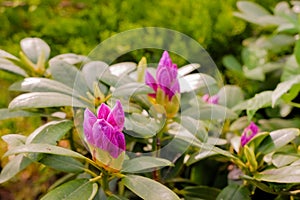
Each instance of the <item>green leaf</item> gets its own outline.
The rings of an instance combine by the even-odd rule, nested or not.
[[[41,115],[39,113],[35,113],[26,111],[19,110],[17,111],[13,111],[9,109],[3,108],[4,109],[0,109],[0,120],[11,119],[9,118],[24,117],[28,117],[37,116]]]
[[[87,97],[87,93],[89,90],[89,88],[82,73],[74,66],[67,63],[63,61],[58,60],[54,60],[54,61],[49,62],[49,69],[51,73],[53,79],[62,83],[77,91],[81,96],[86,97]]]
[[[248,121],[249,119],[250,121],[258,109],[259,111],[259,109],[271,106],[271,101],[272,91],[265,91],[255,95],[254,97],[243,102],[233,107],[232,110],[235,111],[247,110]]]
[[[180,191],[183,194],[185,198],[188,197],[196,197],[201,199],[210,200],[214,200],[216,199],[218,195],[221,191],[220,189],[206,186],[189,186],[187,187],[186,187]]]
[[[180,88],[180,92],[182,93],[189,92],[193,91],[197,89],[204,88],[206,89],[216,85],[217,84],[216,80],[212,77],[208,75],[201,73],[195,73],[197,74],[192,74],[180,77],[179,80]]]
[[[284,146],[289,143],[293,140],[298,136],[299,136],[299,129],[293,128],[288,128],[286,129],[282,129],[270,132],[269,136],[266,137],[260,144],[257,151],[260,152],[264,153],[262,154],[267,154],[276,150]]]
[[[240,87],[232,85],[226,85],[220,89],[217,95],[219,97],[218,104],[222,105],[226,107],[231,108],[238,104],[239,103],[244,100],[244,97],[243,92]]]
[[[214,104],[204,104],[196,106],[194,105],[184,110],[183,109],[182,115],[187,116],[193,117],[193,118],[201,120],[218,120],[233,119],[237,118],[237,114],[234,113],[234,112],[227,108],[223,106]]]
[[[71,96],[59,93],[53,92],[33,92],[31,93],[21,94],[11,101],[9,105],[9,109],[26,109],[39,108],[54,107],[69,106],[78,107],[82,107],[84,108],[88,106],[87,104],[82,102]]]
[[[122,183],[133,192],[143,199],[148,200],[160,199],[169,200],[180,200],[180,198],[173,192],[168,188],[160,183],[148,178],[140,176],[134,175],[127,175],[123,178],[122,179]]]
[[[247,146],[249,145],[245,145],[243,148],[243,151],[246,158],[249,163],[249,167],[251,172],[256,172],[257,168],[258,168],[258,164],[256,158],[256,157],[253,150],[252,149]]]
[[[201,142],[206,142],[208,139],[208,133],[206,129],[205,128],[204,124],[199,120],[195,120],[195,119],[188,116],[181,116],[181,125],[186,129],[192,134],[196,136]]]
[[[88,60],[86,56],[74,54],[75,53],[66,53],[64,54],[60,54],[50,59],[49,62],[51,62],[57,60],[63,61],[72,65],[79,64],[83,62],[84,61]]]
[[[33,63],[37,63],[41,56],[43,56],[45,60],[49,60],[48,59],[50,55],[50,48],[46,42],[39,38],[24,38],[26,39],[22,39],[20,43],[22,51],[26,54],[26,55]]]
[[[133,62],[122,62],[120,63],[119,63],[109,66],[109,69],[112,75],[114,75],[118,77],[120,77],[126,74],[130,73],[130,72],[135,70],[137,66],[137,64]]]
[[[147,156],[142,156],[144,157],[139,157],[128,160],[125,160],[122,167],[122,171],[124,172],[131,173],[144,172],[155,168],[159,168],[167,166],[171,166],[174,164],[168,160],[160,158]]]
[[[28,76],[26,72],[21,68],[13,63],[0,57],[0,69],[3,70],[13,73],[17,75],[24,76],[22,77],[26,77]]]
[[[300,165],[295,165],[297,166],[291,165],[293,166],[287,166],[275,169],[271,169],[263,171],[260,173],[254,175],[254,177],[256,180],[263,181],[281,183],[300,183]]]
[[[296,59],[297,62],[299,66],[300,64],[300,40],[296,40],[294,51],[294,54],[296,58]]]
[[[4,157],[16,154],[25,153],[39,153],[54,154],[63,156],[67,156],[82,159],[86,160],[85,159],[87,158],[78,153],[68,149],[57,146],[46,144],[38,144],[32,143],[34,144],[30,144],[22,145],[18,146],[12,149],[9,149],[4,155]]]
[[[300,159],[299,155],[290,153],[275,153],[272,157],[272,163],[275,167],[279,168],[285,166],[286,166],[294,162],[295,161]]]
[[[0,184],[1,184],[7,181],[12,178],[17,174],[28,166],[33,162],[32,160],[26,157],[22,154],[21,154],[12,158],[4,167],[1,171],[0,178]]]
[[[83,164],[77,160],[71,157],[62,156],[58,155],[52,155],[48,154],[50,155],[45,155],[39,162],[51,168],[61,171],[71,173],[78,173],[84,171],[85,168]]]
[[[95,195],[94,191],[94,187],[93,189],[95,183],[89,182],[89,180],[87,179],[77,179],[68,182],[56,188],[48,193],[43,197],[42,196],[41,200],[52,200],[56,199],[63,200],[89,200],[93,199]]]
[[[64,120],[60,121],[52,121],[45,124],[36,129],[34,132],[29,135],[26,141],[26,144],[35,143],[45,143],[54,145],[58,141],[73,127],[73,122],[72,122],[68,120]]]
[[[35,78],[25,78],[24,80],[17,82],[12,85],[11,85],[9,89],[14,91],[33,92],[56,92],[64,94],[69,95],[69,96],[76,95],[76,93],[74,93],[73,89],[68,86],[63,84],[60,82],[53,80],[45,78],[37,78],[33,77]],[[78,93],[77,96],[79,96]]]
[[[126,198],[121,196],[115,195],[111,195],[113,196],[110,196],[106,199],[109,200],[130,200]]]
[[[230,70],[239,72],[243,72],[242,69],[242,67],[238,60],[232,55],[226,55],[228,56],[224,56],[222,61],[225,67]]]
[[[196,69],[200,68],[200,64],[194,63],[192,63],[181,67],[178,69],[178,73],[179,77],[185,76],[186,75],[194,71],[194,70],[198,70]]]
[[[2,139],[8,144],[9,148],[12,148],[16,146],[23,145],[25,144],[27,137],[23,135],[15,134],[9,134],[2,136]]]
[[[205,150],[203,149],[191,155],[186,163],[187,166],[189,166],[208,157],[216,155],[217,155],[219,154],[215,152],[210,150]]]
[[[272,94],[272,106],[274,107],[278,100],[285,94],[294,86],[298,88],[296,92],[296,96],[297,95],[300,89],[300,75],[298,75],[289,80],[279,83],[276,88]]]
[[[246,187],[235,184],[231,184],[229,185],[223,189],[217,197],[216,200],[242,200],[240,199],[247,200],[251,200],[250,196],[250,192],[249,191]]]
[[[153,89],[143,83],[133,82],[132,83],[124,84],[126,85],[121,85],[115,89],[112,95],[116,97],[124,97],[129,98],[136,95],[141,94],[145,94],[154,93]]]

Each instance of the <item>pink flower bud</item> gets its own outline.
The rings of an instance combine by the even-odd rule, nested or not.
[[[251,122],[248,127],[245,128],[242,134],[241,139],[241,145],[242,147],[246,145],[258,132],[259,130],[258,126],[253,122]]]

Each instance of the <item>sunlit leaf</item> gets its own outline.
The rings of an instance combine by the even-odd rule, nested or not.
[[[155,168],[159,168],[167,166],[171,166],[174,164],[168,160],[160,158],[153,157],[147,156],[142,156],[144,157],[139,157],[128,160],[125,160],[123,164],[122,169],[123,172],[132,173],[142,172],[148,170],[150,170]]]
[[[58,155],[53,155],[47,154],[49,155],[45,155],[40,161],[39,159],[39,163],[41,163],[51,168],[61,171],[71,173],[78,173],[84,171],[85,168],[83,164],[77,160],[71,157],[62,156]]]
[[[37,63],[40,57],[43,56],[46,61],[49,58],[50,54],[50,48],[46,42],[39,38],[26,38],[21,40],[20,45],[22,50],[26,55],[33,63]]]
[[[195,74],[190,74],[179,78],[180,90],[181,93],[193,91],[201,88],[205,88],[206,89],[216,85],[217,84],[215,79],[212,77],[208,75],[201,73],[197,73]]]
[[[160,199],[169,200],[179,200],[180,198],[173,192],[168,188],[160,183],[148,178],[140,176],[134,175],[127,175],[123,178],[122,179],[122,183],[133,192],[140,197],[146,200]]]

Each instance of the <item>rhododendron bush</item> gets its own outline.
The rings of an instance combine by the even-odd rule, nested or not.
[[[9,89],[18,92],[16,97],[11,101],[7,109],[0,109],[1,119],[37,116],[43,118],[44,123],[29,135],[9,134],[2,137],[8,147],[4,157],[9,160],[2,170],[0,176],[0,183],[8,182],[17,174],[32,164],[41,165],[61,172],[51,188],[43,195],[41,199],[147,199],[151,200],[156,199],[251,199],[262,193],[276,199],[298,198],[300,184],[299,161],[299,125],[294,125],[294,119],[287,118],[299,105],[296,101],[300,88],[299,67],[299,40],[286,44],[282,37],[291,38],[298,33],[297,14],[290,6],[284,3],[278,4],[273,14],[256,4],[249,2],[239,2],[237,16],[263,26],[271,25],[277,28],[272,36],[252,39],[244,49],[241,62],[232,55],[224,56],[224,64],[232,76],[252,82],[255,91],[254,95],[245,94],[246,89],[234,84],[225,84],[220,73],[207,53],[185,35],[165,29],[157,28],[145,28],[119,34],[108,41],[101,44],[87,56],[68,53],[49,58],[51,49],[45,41],[39,38],[26,38],[19,42],[22,50],[18,57],[3,50],[0,51],[0,68],[22,77],[22,80],[12,84]],[[129,62],[115,62],[120,55],[142,48],[156,49],[161,56],[155,63],[148,63],[152,58],[143,56],[138,63]],[[280,74],[280,80],[270,89],[262,91],[258,89],[271,73]],[[274,37],[279,37],[280,45],[293,46],[293,51],[285,54],[276,52],[271,48]],[[179,59],[185,59],[186,65],[180,66],[175,62]],[[271,111],[280,113],[272,118]]]

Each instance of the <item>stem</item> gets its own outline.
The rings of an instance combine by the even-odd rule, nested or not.
[[[107,194],[109,196],[111,196],[113,194],[110,190],[109,187],[108,174],[105,172],[100,173],[102,174],[101,184],[102,188],[106,195]]]
[[[92,171],[86,168],[83,170],[87,173],[88,173],[94,177],[97,177],[98,175]]]

